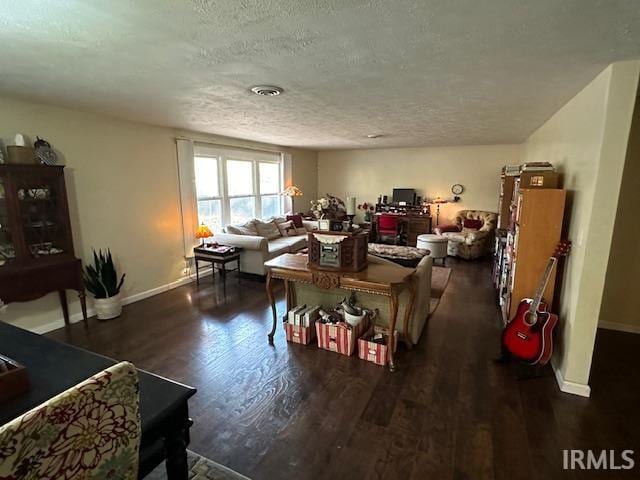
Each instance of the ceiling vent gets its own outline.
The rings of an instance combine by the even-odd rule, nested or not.
[[[281,87],[266,85],[259,85],[253,87],[250,89],[254,94],[264,96],[275,96],[279,95],[283,93],[283,89]]]

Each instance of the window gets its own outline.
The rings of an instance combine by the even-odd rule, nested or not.
[[[198,221],[210,227],[214,233],[219,232],[224,225],[244,223],[256,217],[265,218],[282,215],[283,209],[283,198],[280,194],[283,183],[283,169],[280,155],[257,152],[249,152],[196,146],[194,165],[198,213]]]

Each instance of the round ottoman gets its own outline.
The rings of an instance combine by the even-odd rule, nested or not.
[[[448,241],[447,238],[439,235],[431,234],[422,234],[417,237],[417,248],[429,250],[430,252],[429,256],[431,256],[434,260],[441,259],[444,266],[447,255]]]

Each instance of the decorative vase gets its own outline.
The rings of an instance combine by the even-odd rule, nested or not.
[[[106,298],[98,299],[94,299],[94,305],[96,313],[98,320],[107,320],[115,318],[120,316],[122,311],[122,304],[121,299],[119,294],[115,295],[116,296]]]
[[[372,217],[372,213],[371,212],[367,210],[364,214],[364,221],[367,222],[371,222]]]

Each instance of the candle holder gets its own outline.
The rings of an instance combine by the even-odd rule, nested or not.
[[[347,216],[349,219],[349,225],[348,230],[349,232],[353,232],[354,230],[353,224],[353,220],[355,216],[354,214],[348,214]]]

